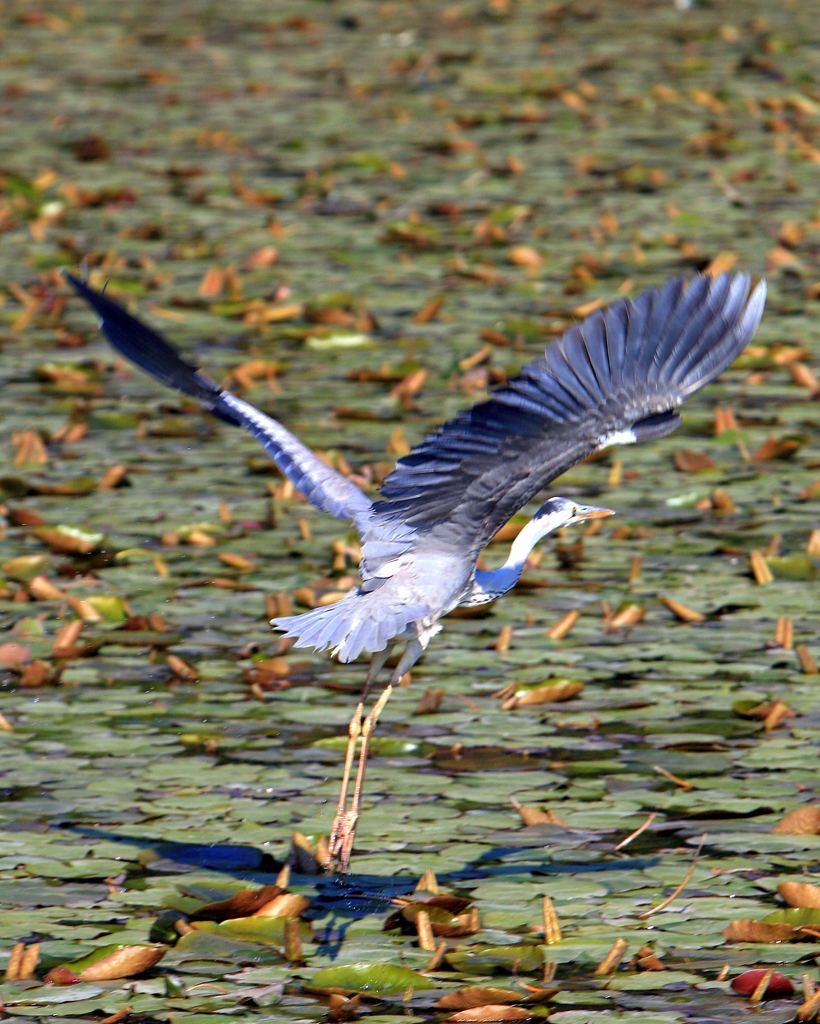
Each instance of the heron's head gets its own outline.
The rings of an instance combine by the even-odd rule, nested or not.
[[[561,497],[551,497],[538,510],[533,517],[534,521],[544,520],[548,521],[550,530],[574,524],[585,520],[605,517],[615,514],[613,510],[580,504],[574,501]],[[545,521],[544,526],[548,525]]]

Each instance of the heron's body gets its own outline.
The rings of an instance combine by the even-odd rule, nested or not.
[[[673,278],[660,289],[649,289],[632,300],[621,300],[575,325],[490,398],[446,423],[402,458],[384,483],[375,502],[316,455],[282,425],[201,375],[160,337],[112,301],[71,276],[71,284],[100,314],[102,327],[116,349],[163,382],[198,399],[215,416],[248,430],[262,443],[287,478],[319,509],[355,523],[362,540],[361,584],[335,604],[272,621],[299,645],[332,650],[341,661],[352,661],[365,649],[374,654],[364,693],[384,663],[395,639],[407,639],[407,647],[391,677],[391,684],[416,661],[440,626],[439,619],[460,604],[481,605],[509,591],[519,579],[527,554],[541,537],[558,527],[610,511],[577,506],[563,498],[548,499],[517,537],[505,565],[491,573],[476,569],[477,556],[502,525],[559,474],[603,447],[663,437],[678,426],[677,406],[723,371],[750,341],[759,323],[766,296],[762,281],[750,296],[747,274]],[[365,736],[352,810],[345,809],[346,780],[331,840],[344,866],[349,856],[359,805],[367,740],[390,691],[390,685],[362,724],[362,703],[351,724],[345,779],[349,778],[355,737]]]

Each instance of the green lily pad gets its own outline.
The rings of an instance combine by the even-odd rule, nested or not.
[[[767,558],[767,563],[772,573],[776,579],[799,581],[814,581],[819,577],[818,568],[814,560],[804,553],[796,553],[791,555],[772,557]]]
[[[455,969],[470,974],[491,974],[499,972],[514,973],[530,973],[540,970],[546,959],[545,947],[537,945],[520,945],[489,947],[472,946],[465,949],[458,949],[447,953],[445,958],[448,964]]]
[[[424,757],[437,749],[434,745],[420,740],[373,736],[370,741],[370,755],[377,757],[398,757],[409,756]],[[335,736],[315,741],[312,745],[320,748],[343,751],[347,748],[348,736]],[[362,745],[360,740],[357,746]]]
[[[793,927],[812,926],[820,925],[820,908],[790,908],[776,911],[766,916],[762,920],[767,923],[784,923],[792,925]]]
[[[25,555],[17,557],[3,563],[0,567],[6,576],[17,581],[27,581],[43,573],[50,563],[50,556],[43,554]]]
[[[104,621],[112,623],[119,623],[125,621],[128,617],[128,612],[124,600],[120,597],[116,595],[94,595],[85,599],[102,617]]]
[[[357,992],[374,996],[385,996],[400,995],[409,989],[418,990],[428,990],[437,987],[432,980],[408,968],[388,963],[373,964],[363,963],[356,963],[322,969],[310,979],[310,989],[315,990],[346,992]]]
[[[210,921],[198,921],[194,923],[195,930],[238,941],[255,942],[271,945],[282,945],[285,940],[285,924],[288,919],[284,917],[259,917],[236,918],[219,923]],[[305,939],[312,938],[312,932],[308,923],[300,922],[300,932]]]

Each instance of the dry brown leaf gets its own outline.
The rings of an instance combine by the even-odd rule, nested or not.
[[[360,994],[358,993],[350,997],[345,996],[338,993],[331,993],[329,997],[329,1008],[328,1019],[335,1022],[353,1020],[357,1016],[360,1000]]]
[[[205,905],[190,915],[190,921],[213,921],[220,922],[226,920],[254,916],[258,911],[271,903],[274,899],[282,894],[281,888],[276,885],[266,885],[259,889],[242,889],[228,899],[211,903]]]
[[[725,250],[718,253],[710,262],[703,272],[715,277],[732,269],[736,264],[738,257],[737,253],[729,250]]]
[[[726,489],[718,488],[713,491],[711,495],[711,503],[713,508],[723,514],[731,514],[737,511],[736,505]]]
[[[800,262],[793,252],[781,245],[777,245],[767,253],[766,271],[771,272],[786,267],[798,269],[800,266]]]
[[[98,540],[93,538],[64,531],[62,529],[45,526],[36,528],[31,532],[55,553],[76,554],[88,554],[98,546]]]
[[[244,571],[252,571],[256,567],[254,562],[247,558],[236,553],[228,552],[218,554],[218,558],[225,564]]]
[[[103,616],[87,601],[81,598],[67,594],[66,599],[69,606],[76,615],[85,622],[100,622]]]
[[[801,668],[802,673],[808,675],[816,675],[820,674],[820,669],[806,646],[802,644],[795,646],[795,652],[798,658]]]
[[[467,1022],[484,1022],[484,1024],[491,1024],[491,1022],[522,1021],[532,1020],[537,1015],[523,1007],[500,1004],[487,1004],[476,1008],[458,1011],[445,1019],[445,1024],[467,1024]]]
[[[80,972],[79,977],[81,981],[97,981],[131,977],[145,972],[159,962],[167,952],[167,947],[135,945],[118,950],[90,965]]]
[[[181,658],[172,654],[168,654],[166,658],[166,662],[168,666],[177,678],[190,682],[195,681],[199,679],[199,675],[195,668],[191,666]]]
[[[54,676],[59,674],[59,669],[56,674],[50,663],[42,660],[35,660],[24,666],[19,678],[19,685],[23,688],[35,688],[46,685],[50,682],[54,681]]]
[[[248,269],[255,269],[270,266],[278,260],[280,251],[271,245],[261,248],[249,256],[245,261],[244,266]]]
[[[428,371],[424,369],[419,369],[409,374],[393,387],[389,393],[391,397],[401,400],[407,400],[415,396],[422,388],[428,377]]]
[[[628,628],[637,624],[643,619],[646,613],[646,608],[635,604],[629,604],[612,616],[608,623],[608,629],[611,631],[624,628]]]
[[[501,629],[498,638],[492,646],[497,652],[502,653],[509,650],[511,643],[513,628],[511,624],[507,623]]]
[[[573,628],[581,616],[581,612],[577,610],[572,610],[566,614],[546,632],[546,636],[555,640],[560,640],[565,638]]]
[[[783,223],[778,234],[778,241],[784,246],[790,248],[795,248],[805,238],[805,232],[802,226],[796,221],[792,220],[788,220]]]
[[[573,315],[579,318],[584,318],[596,310],[604,307],[606,304],[605,300],[601,298],[597,298],[588,302],[575,306],[572,310]]]
[[[16,526],[30,527],[47,525],[47,520],[41,515],[30,509],[16,508],[8,508],[6,516],[10,524]]]
[[[438,712],[443,698],[444,692],[443,688],[427,688],[413,713],[415,715],[433,714]]]
[[[401,456],[409,453],[410,447],[403,430],[401,428],[397,428],[391,432],[386,451],[387,453]]]
[[[764,461],[777,459],[784,460],[791,458],[802,446],[804,442],[794,438],[777,439],[769,436],[751,457],[753,461]]]
[[[60,600],[65,599],[65,593],[54,584],[45,576],[40,575],[33,578],[28,584],[28,589],[31,596],[38,600]]]
[[[722,933],[728,942],[753,942],[770,943],[788,941],[794,937],[797,930],[791,925],[783,923],[768,923],[761,921],[742,919],[732,921],[723,929]]]
[[[284,892],[277,895],[267,903],[248,916],[257,917],[298,917],[305,911],[310,904],[310,900],[302,895],[289,892]]]
[[[127,466],[123,465],[111,465],[105,472],[97,487],[98,490],[106,490],[115,488],[120,486],[127,482],[126,478],[128,470]]]
[[[488,344],[469,356],[466,357],[459,361],[458,365],[460,370],[465,371],[471,370],[490,359],[493,353],[493,346]]]
[[[779,884],[778,891],[780,895],[790,907],[803,908],[813,908],[820,909],[820,886],[805,882],[787,881]]]
[[[520,815],[525,826],[529,826],[537,824],[553,824],[567,828],[566,823],[552,811],[538,808],[521,804],[516,798],[512,797],[510,801]]]
[[[210,299],[215,299],[222,293],[225,282],[225,275],[223,269],[216,267],[210,267],[203,276],[198,289],[198,295],[203,298]]]
[[[750,554],[750,565],[756,582],[760,585],[766,585],[771,583],[774,578],[763,554],[760,550],[754,549]]]
[[[440,295],[432,298],[425,303],[412,318],[413,323],[420,324],[425,324],[430,322],[436,318],[445,301],[445,296]]]
[[[675,467],[679,472],[690,473],[696,473],[705,470],[716,468],[716,464],[712,458],[706,453],[699,453],[686,449],[675,451],[672,456]]]
[[[595,969],[593,973],[596,977],[604,976],[613,972],[621,961],[628,948],[628,941],[620,936],[614,943],[607,955]]]
[[[583,691],[585,685],[581,682],[572,680],[564,680],[560,682],[541,686],[515,693],[502,703],[503,710],[511,710],[521,707],[549,703],[566,701],[571,699]]]
[[[437,1009],[448,1010],[464,1010],[492,1004],[510,1004],[520,1002],[524,994],[508,989],[475,986],[468,986],[448,993],[439,999],[435,1005]]]
[[[706,620],[704,615],[686,606],[667,596],[661,596],[659,600],[683,622],[700,622]]]
[[[799,386],[808,388],[815,394],[820,392],[820,381],[814,371],[802,363],[797,362],[790,364],[789,369],[794,383]]]
[[[543,259],[540,253],[532,247],[523,245],[517,245],[510,248],[506,254],[508,262],[514,265],[526,268],[531,273],[535,273],[541,265]]]
[[[48,454],[41,436],[37,431],[27,430],[25,431],[15,431],[12,435],[11,443],[13,447],[17,449],[14,459],[14,465],[19,467],[29,465],[41,465],[48,462]]]
[[[217,543],[213,536],[200,529],[194,528],[188,533],[185,539],[188,544],[197,547],[208,547],[215,546]]]
[[[30,660],[31,656],[31,651],[29,647],[23,644],[12,642],[0,643],[0,665],[20,665]]]
[[[772,832],[798,835],[813,834],[820,834],[820,804],[805,804],[790,811],[772,828]]]
[[[733,411],[731,408],[716,406],[714,409],[714,433],[716,437],[729,430],[737,429],[738,425]]]
[[[65,652],[73,651],[76,643],[85,624],[82,619],[77,619],[69,622],[62,626],[59,631],[55,634],[53,642],[52,653],[52,657],[65,657]]]

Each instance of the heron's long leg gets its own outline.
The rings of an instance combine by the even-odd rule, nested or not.
[[[351,856],[357,822],[361,812],[362,793],[370,740],[382,712],[393,691],[394,687],[424,652],[426,644],[418,638],[414,638],[409,643],[391,677],[390,681],[361,725],[361,734],[362,742],[358,763],[352,803],[349,810],[343,812],[334,843],[330,844],[330,855],[338,860],[339,868],[342,873],[346,872]]]
[[[393,646],[391,642],[384,650],[377,652],[372,656],[364,689],[353,716],[350,721],[348,731],[349,736],[345,756],[342,781],[338,806],[331,828],[329,844],[331,854],[337,846],[339,834],[344,822],[349,787],[356,744],[362,731],[362,719],[365,701],[376,677],[383,667],[390,655]]]

